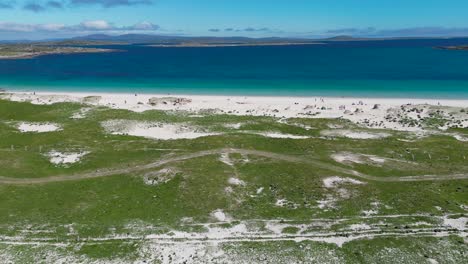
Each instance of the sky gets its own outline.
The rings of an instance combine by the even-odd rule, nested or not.
[[[339,35],[349,35],[359,37],[381,37],[468,36],[468,0],[462,0],[0,0],[0,40],[27,39],[46,39],[61,38],[91,34],[119,34],[136,33],[170,35],[209,36],[287,37],[316,38],[329,37]]]

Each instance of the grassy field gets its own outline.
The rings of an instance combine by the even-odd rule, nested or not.
[[[141,113],[98,107],[88,109],[84,118],[70,118],[86,106],[69,103],[38,105],[0,100],[0,257],[13,263],[49,263],[66,262],[125,263],[145,260],[149,263],[218,263],[229,262],[312,263],[437,263],[463,263],[467,259],[466,218],[468,202],[468,142],[455,139],[449,133],[468,134],[467,129],[454,129],[421,137],[409,132],[365,129],[342,119],[294,119],[284,120],[268,117],[237,116],[149,111]],[[215,135],[192,139],[160,140],[122,134],[112,134],[102,125],[108,120],[124,120],[182,125],[197,128]],[[387,133],[389,137],[374,139],[352,139],[340,136],[324,136],[323,131],[338,130]],[[52,151],[64,153],[86,152],[79,162],[67,164],[53,164],[47,154]],[[55,123],[61,130],[41,133],[18,131],[18,125],[22,123]],[[305,138],[274,138],[263,135],[271,132]],[[334,155],[346,156],[351,160],[339,161]],[[440,180],[426,180],[428,174]]]

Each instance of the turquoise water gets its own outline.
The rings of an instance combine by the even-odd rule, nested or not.
[[[442,98],[468,98],[468,51],[453,51],[434,49],[433,46],[468,44],[468,38],[454,40],[414,40],[328,43],[323,45],[268,47],[167,48],[155,48],[136,45],[108,47],[123,50],[122,52],[93,54],[53,55],[24,60],[0,60],[0,87],[9,90],[122,92],[186,94],[284,95],[295,96],[392,97]]]

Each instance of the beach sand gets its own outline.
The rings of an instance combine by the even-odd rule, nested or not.
[[[16,101],[29,102],[36,104],[51,104],[61,102],[74,102],[97,106],[104,106],[116,109],[125,109],[138,112],[150,110],[184,111],[198,115],[202,115],[206,113],[240,115],[269,116],[280,118],[343,118],[366,127],[375,128],[382,128],[407,131],[419,131],[420,127],[412,125],[407,125],[394,121],[403,117],[416,120],[427,117],[433,109],[442,109],[447,111],[441,111],[451,117],[455,115],[459,127],[468,127],[468,114],[460,109],[468,107],[468,100],[395,98],[360,98],[316,97],[283,97],[249,96],[199,95],[132,94],[107,93],[51,92],[6,92],[0,95],[0,98]]]

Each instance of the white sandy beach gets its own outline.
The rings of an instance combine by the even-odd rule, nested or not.
[[[117,109],[125,109],[138,112],[149,110],[159,110],[186,111],[191,113],[195,116],[207,113],[262,116],[271,116],[279,118],[291,118],[295,117],[310,118],[344,118],[358,124],[373,128],[385,128],[398,130],[417,131],[419,127],[406,126],[396,122],[392,122],[391,118],[400,118],[402,113],[409,118],[420,119],[426,117],[429,108],[434,107],[441,108],[448,107],[452,108],[447,113],[458,108],[455,114],[460,122],[458,127],[468,127],[468,113],[458,113],[460,109],[468,107],[468,100],[393,98],[344,98],[322,97],[287,97],[199,95],[135,94],[103,93],[55,92],[6,92],[0,95],[0,98],[16,101],[26,101],[36,104],[51,104],[61,102],[74,102],[97,106],[104,106]],[[418,106],[418,111],[414,111],[414,106]]]

